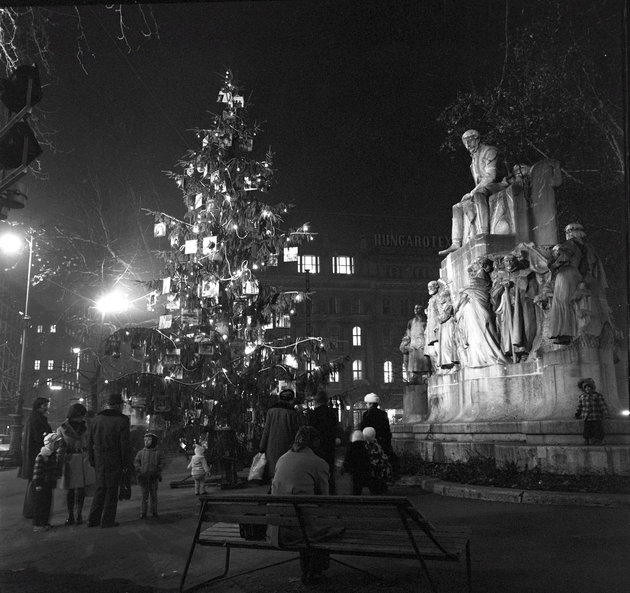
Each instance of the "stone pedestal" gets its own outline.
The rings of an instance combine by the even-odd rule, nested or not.
[[[405,385],[403,392],[403,403],[404,411],[403,422],[419,422],[427,419],[428,413],[427,386],[425,383],[414,385]]]

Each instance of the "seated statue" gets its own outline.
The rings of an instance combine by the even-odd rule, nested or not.
[[[453,206],[452,231],[452,244],[447,249],[440,251],[438,255],[446,255],[462,247],[463,243],[478,234],[487,234],[489,230],[489,220],[488,197],[505,186],[497,182],[499,156],[495,147],[480,143],[479,131],[469,130],[462,135],[462,140],[471,156],[471,172],[476,186],[463,196],[461,200]]]
[[[494,314],[490,302],[490,288],[491,284],[489,272],[492,268],[492,261],[485,257],[477,257],[468,269],[470,280],[469,284],[462,290],[455,312],[460,344],[464,357],[462,364],[469,367],[482,367],[494,364],[505,364],[509,362],[501,351],[495,325]]]

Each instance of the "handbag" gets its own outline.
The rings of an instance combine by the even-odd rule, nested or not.
[[[266,454],[259,452],[254,456],[249,472],[248,477],[248,481],[260,480],[261,482],[264,478],[264,471],[267,464]]]
[[[127,470],[123,470],[121,480],[119,487],[119,500],[129,500],[131,497],[131,473]]]

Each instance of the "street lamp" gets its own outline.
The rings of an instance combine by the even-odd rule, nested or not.
[[[0,249],[7,253],[13,254],[18,253],[24,246],[24,241],[28,245],[29,255],[27,270],[27,277],[24,309],[23,316],[21,349],[17,390],[17,401],[11,429],[9,455],[14,459],[19,460],[21,457],[21,440],[23,409],[24,398],[23,393],[23,387],[25,364],[26,346],[27,342],[29,314],[29,303],[31,279],[31,275],[34,241],[32,236],[21,236],[12,232],[0,236]]]
[[[104,333],[105,315],[109,313],[120,313],[125,311],[129,308],[130,303],[126,296],[119,290],[115,290],[102,295],[95,303],[95,308],[101,313],[100,332],[102,337]],[[90,398],[90,408],[95,411],[98,406],[98,383],[102,370],[99,353],[97,351],[96,360],[96,367],[93,378],[91,379]]]

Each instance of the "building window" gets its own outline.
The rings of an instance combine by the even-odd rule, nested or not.
[[[381,331],[382,346],[387,347],[391,346],[392,340],[392,333],[390,329],[388,328],[382,328]]]
[[[43,325],[38,325],[37,328],[37,333],[43,333]]]
[[[47,369],[49,370],[53,370],[54,368],[54,360],[48,360]]]
[[[384,297],[382,303],[382,313],[386,315],[387,315],[391,314],[392,310],[391,309],[391,299],[387,297]]]
[[[50,333],[56,333],[56,325],[54,324],[53,323],[50,327]]]
[[[334,314],[340,314],[341,312],[341,302],[339,298],[337,297],[330,297],[329,302],[329,313]]]
[[[302,273],[306,271],[315,274],[319,273],[319,256],[309,255],[300,255],[298,261],[298,272]]]
[[[34,370],[40,370],[40,367],[41,361],[37,359],[34,362]]]
[[[352,342],[353,346],[361,346],[362,344],[362,332],[361,327],[358,326],[354,326],[352,330]]]
[[[354,360],[352,363],[353,380],[359,380],[363,379],[363,365],[361,360]]]
[[[52,385],[52,378],[48,378],[46,381],[46,385],[49,387],[53,386]]]
[[[332,261],[333,265],[333,273],[338,274],[354,274],[354,264],[353,257],[343,256],[335,256]]]
[[[338,370],[335,370],[330,372],[329,377],[329,382],[334,383],[339,383],[340,381],[340,374]]]
[[[392,362],[390,361],[385,361],[383,365],[383,369],[384,383],[392,383],[393,381],[393,369]]]
[[[352,313],[355,314],[363,314],[367,311],[365,311],[365,307],[363,302],[361,299],[357,298],[358,299],[353,299],[352,304]]]

